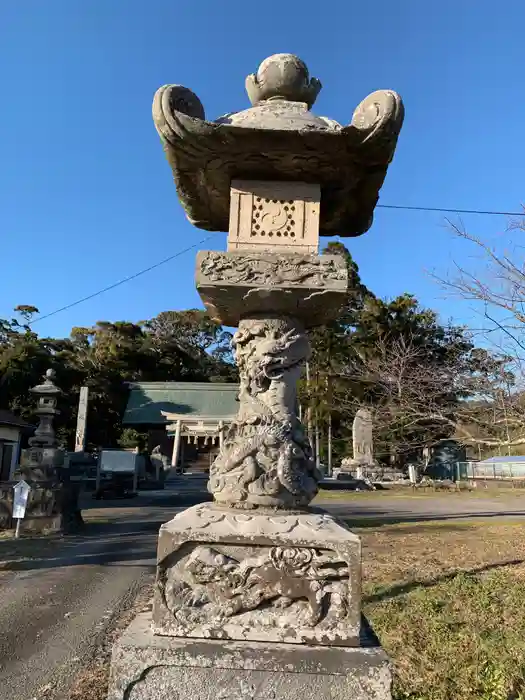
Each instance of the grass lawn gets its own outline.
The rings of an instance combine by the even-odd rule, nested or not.
[[[521,700],[525,698],[525,521],[469,520],[388,525],[354,529],[363,539],[364,611],[395,664],[394,699],[399,700],[463,700],[474,698],[485,700]]]

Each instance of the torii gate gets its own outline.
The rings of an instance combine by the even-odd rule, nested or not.
[[[224,432],[227,425],[233,420],[235,416],[189,416],[186,414],[180,414],[160,411],[167,422],[166,429],[167,433],[174,433],[174,441],[171,462],[172,469],[176,467],[178,463],[180,454],[182,437],[188,437],[188,441],[198,445],[199,438],[204,437],[204,444],[218,444],[222,447],[224,436]]]

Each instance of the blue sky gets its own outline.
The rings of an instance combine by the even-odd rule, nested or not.
[[[186,222],[150,115],[153,92],[164,83],[182,83],[198,93],[209,119],[248,107],[243,80],[266,56],[278,52],[297,52],[324,86],[313,111],[348,123],[357,104],[374,89],[396,89],[405,100],[406,120],[380,200],[383,204],[518,211],[525,198],[522,185],[525,159],[522,27],[525,23],[525,5],[522,0],[441,0],[436,4],[417,0],[376,0],[372,3],[298,1],[253,3],[243,0],[191,2],[120,0],[3,0],[0,9],[0,56],[3,100],[0,112],[0,317],[10,316],[16,304],[35,304],[44,315],[136,272],[206,237]],[[444,275],[452,262],[473,252],[448,234],[442,214],[377,210],[373,228],[363,237],[347,241],[365,282],[377,295],[389,297],[408,291],[446,317],[470,321],[469,305],[446,298],[424,270],[433,268]],[[140,320],[165,310],[201,306],[193,282],[195,250],[135,280],[35,325],[42,335],[67,335],[73,325],[90,325],[99,320]],[[468,229],[486,237],[505,230],[505,217],[463,216]],[[219,232],[205,247],[223,249],[226,235]]]

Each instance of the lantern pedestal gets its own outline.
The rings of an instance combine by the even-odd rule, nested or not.
[[[152,633],[150,613],[141,613],[136,617],[113,649],[108,700],[170,700],[186,698],[194,700],[390,700],[391,670],[388,658],[372,634],[363,632],[360,647],[326,647],[266,642],[238,642],[158,636]]]

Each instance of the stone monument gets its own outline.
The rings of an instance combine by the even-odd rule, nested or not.
[[[21,466],[21,475],[28,481],[43,481],[51,479],[56,475],[56,469],[64,464],[65,453],[58,447],[53,424],[54,417],[60,413],[57,407],[58,398],[62,392],[54,382],[56,375],[53,369],[48,369],[44,377],[43,383],[32,388],[31,393],[37,397],[37,407],[35,412],[39,422],[34,434],[29,440],[29,449],[22,453]]]
[[[403,107],[399,96],[389,91],[374,92],[359,105],[349,127],[309,112],[322,85],[296,56],[281,54],[267,58],[245,84],[253,107],[208,123],[199,99],[187,88],[171,84],[157,90],[152,115],[173,171],[180,200],[190,221],[200,229],[228,231],[227,252],[201,251],[197,257],[196,286],[211,316],[224,324],[239,327],[232,341],[240,374],[239,411],[210,470],[209,489],[215,501],[186,509],[160,528],[157,573],[152,613],[139,614],[113,650],[109,700],[140,700],[165,698],[291,700],[305,697],[385,700],[390,697],[390,665],[361,614],[361,541],[345,525],[323,511],[309,507],[320,480],[305,431],[298,418],[296,385],[310,352],[306,329],[335,319],[347,296],[347,271],[343,257],[318,254],[319,235],[360,235],[370,228],[375,204],[403,122]]]
[[[354,418],[353,425],[353,456],[354,462],[358,464],[365,469],[374,465],[373,450],[373,422],[371,413],[368,409],[362,408],[357,411]]]
[[[377,466],[373,456],[373,422],[372,415],[368,409],[364,408],[359,408],[353,420],[352,431],[353,457],[343,459],[341,463],[341,468],[340,477],[344,477],[348,473],[357,479],[362,480],[374,475]]]

